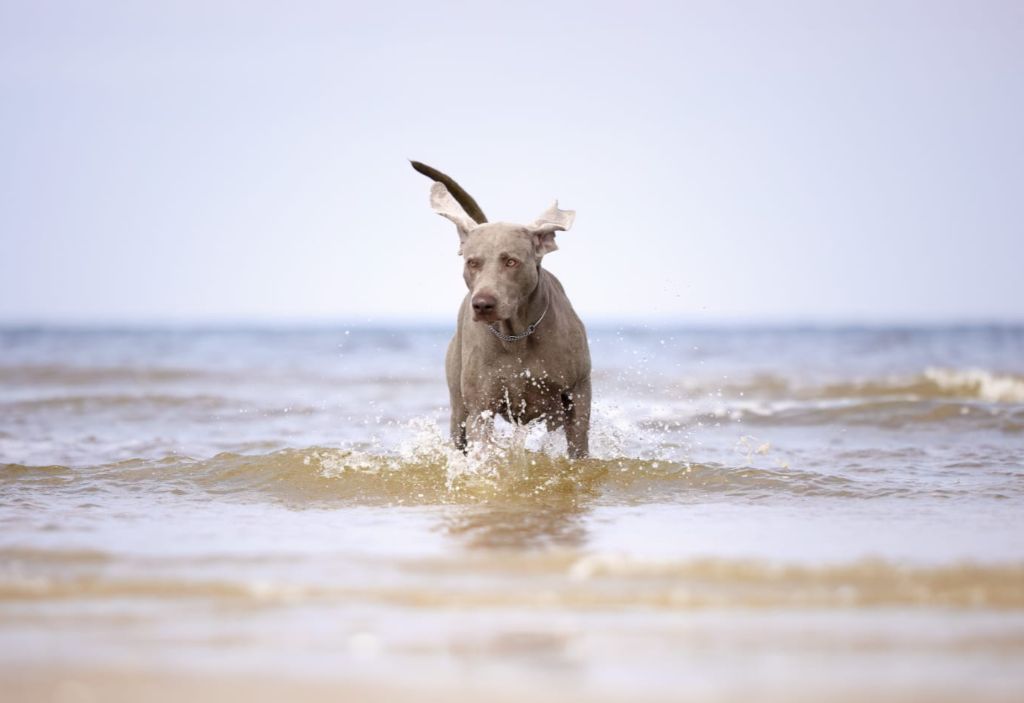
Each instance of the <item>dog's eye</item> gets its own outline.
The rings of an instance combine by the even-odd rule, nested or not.
[[[471,259],[467,261],[467,266],[472,269],[480,268],[481,264],[479,260],[475,259]]]
[[[506,267],[512,268],[517,267],[519,263],[516,259],[508,258],[505,263]]]

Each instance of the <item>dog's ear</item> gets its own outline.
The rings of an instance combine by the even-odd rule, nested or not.
[[[569,210],[559,210],[557,200],[531,224],[526,227],[533,236],[537,253],[540,257],[558,248],[555,242],[555,232],[568,230],[572,227],[575,217],[575,211]]]
[[[478,225],[465,211],[448,190],[445,185],[436,181],[431,188],[430,200],[432,209],[438,214],[452,221],[458,229],[460,241],[464,240],[469,231]]]

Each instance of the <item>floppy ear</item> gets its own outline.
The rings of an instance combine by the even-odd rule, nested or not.
[[[575,217],[575,211],[569,210],[559,210],[557,200],[531,224],[526,227],[533,236],[537,253],[540,257],[558,248],[555,242],[555,232],[568,230],[572,227]]]
[[[464,240],[469,231],[477,226],[476,222],[470,217],[456,200],[449,192],[445,185],[436,181],[431,188],[430,200],[432,209],[438,214],[448,219],[454,223],[458,230],[460,241]]]

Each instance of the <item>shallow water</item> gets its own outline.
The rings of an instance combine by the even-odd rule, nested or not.
[[[595,394],[593,459],[569,462],[562,436],[503,425],[496,451],[467,459],[444,442],[448,398],[442,375],[446,330],[355,328],[314,330],[5,330],[0,337],[0,678],[19,699],[131,699],[148,685],[172,698],[252,699],[386,696],[392,699],[738,699],[1020,699],[1024,683],[1024,328],[876,329],[591,329]]]

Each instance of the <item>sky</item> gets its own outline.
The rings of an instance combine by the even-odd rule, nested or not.
[[[1024,321],[1024,2],[446,2],[0,2],[0,323],[149,324],[154,323],[451,322],[464,292],[456,229],[429,209],[429,181],[409,169],[407,158],[422,160],[449,173],[473,194],[491,219],[528,223],[555,199],[578,218],[543,264],[561,279],[583,320],[779,323]]]

